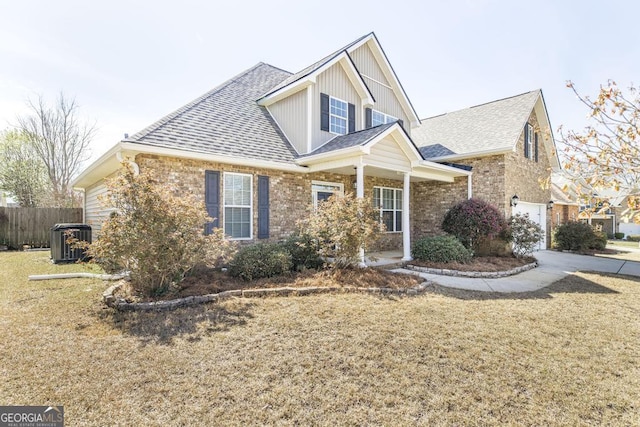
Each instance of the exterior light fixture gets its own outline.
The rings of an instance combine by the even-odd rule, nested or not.
[[[553,200],[550,200],[547,204],[547,210],[551,210],[553,208],[554,204]]]
[[[515,194],[511,197],[510,204],[510,206],[514,207],[517,206],[517,205],[519,201],[519,197]]]

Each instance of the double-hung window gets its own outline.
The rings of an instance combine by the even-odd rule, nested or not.
[[[380,209],[380,218],[382,223],[384,223],[387,232],[402,232],[402,208],[403,190],[399,189],[380,187],[374,187],[373,198],[374,206]]]
[[[372,110],[371,119],[371,126],[374,127],[379,125],[391,123],[397,121],[398,119],[394,117],[378,111],[374,110]]]
[[[348,103],[343,101],[336,98],[330,97],[330,104],[329,113],[330,123],[329,132],[336,134],[346,134],[348,129]]]
[[[224,233],[234,239],[250,239],[252,235],[252,175],[236,173],[224,173]]]

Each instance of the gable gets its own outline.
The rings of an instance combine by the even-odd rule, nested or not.
[[[370,107],[378,111],[392,116],[403,121],[403,123],[412,123],[405,111],[394,90],[390,85],[386,75],[371,50],[369,44],[364,44],[352,52],[350,54],[359,72],[373,95],[375,103]]]

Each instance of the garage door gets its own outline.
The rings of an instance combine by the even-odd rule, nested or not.
[[[546,232],[546,204],[539,204],[523,202],[519,202],[516,207],[512,207],[512,214],[529,214],[529,218],[533,221],[537,223],[545,233],[543,239],[538,246],[538,250],[546,249],[546,241],[547,237]]]

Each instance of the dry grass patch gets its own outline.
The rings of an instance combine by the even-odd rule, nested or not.
[[[512,257],[494,257],[489,256],[485,257],[474,257],[471,261],[466,263],[454,262],[442,263],[422,261],[412,261],[411,264],[417,265],[423,267],[438,269],[445,269],[472,272],[492,272],[507,271],[518,267],[536,262],[536,259],[532,257],[524,257],[520,258]]]
[[[52,268],[34,254],[0,254],[2,306],[0,345],[1,402],[16,404],[64,404],[69,425],[475,425],[640,425],[638,398],[640,379],[640,278],[580,273],[536,293],[506,295],[468,292],[432,286],[426,295],[410,298],[380,297],[357,294],[328,294],[288,298],[238,299],[165,313],[119,313],[103,308],[98,299],[106,285],[99,281],[85,279],[45,282],[26,282],[26,275],[49,272]]]

